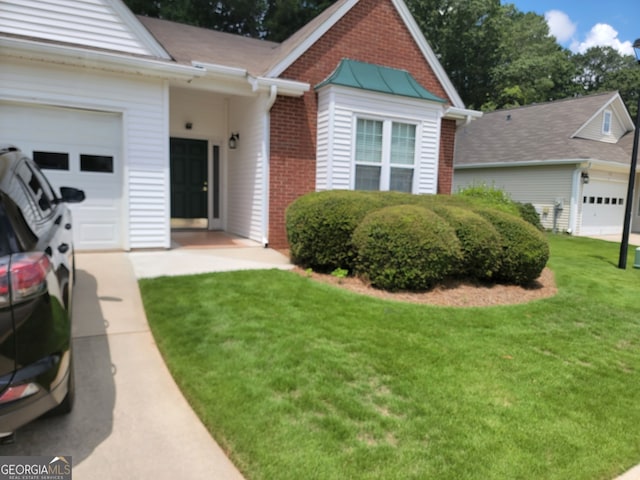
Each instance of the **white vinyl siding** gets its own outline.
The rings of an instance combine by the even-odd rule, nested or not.
[[[264,136],[265,116],[265,99],[252,97],[235,97],[230,102],[230,121],[231,131],[241,133],[237,149],[229,151],[228,170],[228,191],[227,231],[259,242],[263,241],[263,214],[265,210],[265,192],[264,154],[263,144],[266,140]]]
[[[514,201],[525,203],[531,203],[539,214],[544,227],[551,230],[554,226],[554,205],[557,200],[561,202],[563,208],[557,212],[556,227],[559,231],[565,231],[570,228],[570,219],[572,192],[572,182],[575,169],[575,165],[567,166],[541,166],[502,168],[457,169],[454,174],[453,185],[453,193],[458,192],[466,186],[483,184],[495,188],[505,190]]]
[[[4,85],[0,93],[0,100],[35,106],[40,105],[59,106],[118,114],[121,118],[120,141],[121,156],[119,173],[121,184],[120,193],[112,191],[112,195],[119,195],[121,218],[119,248],[166,248],[170,247],[168,200],[168,122],[167,87],[164,81],[142,77],[133,78],[81,70],[70,67],[36,64],[28,62],[4,62],[0,74],[0,84]],[[33,132],[34,142],[38,132]]]
[[[97,0],[1,0],[0,5],[0,32],[58,42],[142,55],[150,55],[167,58],[166,54],[128,10],[117,1]]]
[[[440,123],[442,108],[440,104],[397,96],[357,90],[335,86],[323,87],[319,92],[317,166],[316,173],[316,186],[317,190],[334,189],[355,189],[357,119],[378,120],[389,124],[389,140],[391,136],[391,123],[403,124],[415,126],[415,160],[413,184],[413,193],[437,193],[437,182],[440,139]],[[388,183],[382,189],[388,189]]]

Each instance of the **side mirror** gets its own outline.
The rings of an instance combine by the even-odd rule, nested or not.
[[[62,202],[71,203],[78,203],[84,201],[86,197],[84,191],[71,187],[60,187],[61,199]]]

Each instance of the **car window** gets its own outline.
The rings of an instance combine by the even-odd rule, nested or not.
[[[43,179],[42,174],[36,174],[35,166],[31,166],[26,160],[20,163],[17,172],[18,176],[27,187],[28,195],[32,198],[36,205],[42,218],[47,218],[52,214],[54,197],[50,186]]]
[[[12,181],[8,186],[6,193],[21,210],[23,218],[33,233],[37,235],[38,225],[42,220],[38,210],[31,196],[27,195],[27,187],[19,176],[16,181]]]
[[[30,168],[38,179],[39,183],[42,188],[44,193],[50,202],[56,203],[57,199],[57,195],[49,182],[47,178],[37,164],[33,162],[29,161],[28,164]]]

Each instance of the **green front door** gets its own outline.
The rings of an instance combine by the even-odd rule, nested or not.
[[[208,219],[207,202],[208,195],[207,174],[207,158],[208,142],[204,140],[198,140],[175,138],[170,138],[171,206],[171,219]]]

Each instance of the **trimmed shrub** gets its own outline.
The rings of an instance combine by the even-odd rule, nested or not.
[[[373,212],[366,216],[354,232],[353,241],[358,253],[356,271],[375,287],[393,291],[402,290],[427,290],[450,274],[461,259],[460,245],[453,229],[448,223],[432,211],[416,205],[399,205],[384,208]]]
[[[457,237],[460,242],[463,257],[456,275],[463,277],[469,277],[484,281],[490,280],[500,271],[502,252],[502,238],[491,222],[474,212],[461,207],[444,205],[434,207],[433,210],[450,224],[454,229]]]
[[[501,236],[503,249],[500,269],[496,274],[495,279],[500,282],[521,285],[525,285],[538,278],[549,258],[549,248],[547,240],[541,232],[533,226],[520,218],[500,211],[488,209],[478,209],[477,213],[489,220]]]
[[[544,227],[543,227],[541,222],[540,217],[535,208],[531,203],[516,203],[520,214],[520,217],[541,231],[544,231]]]
[[[362,219],[371,211],[384,205],[382,197],[369,192],[337,190],[310,193],[298,198],[286,210],[286,226],[291,258],[293,263],[322,272],[328,273],[338,268],[353,270],[356,255],[351,240],[353,232]]]

